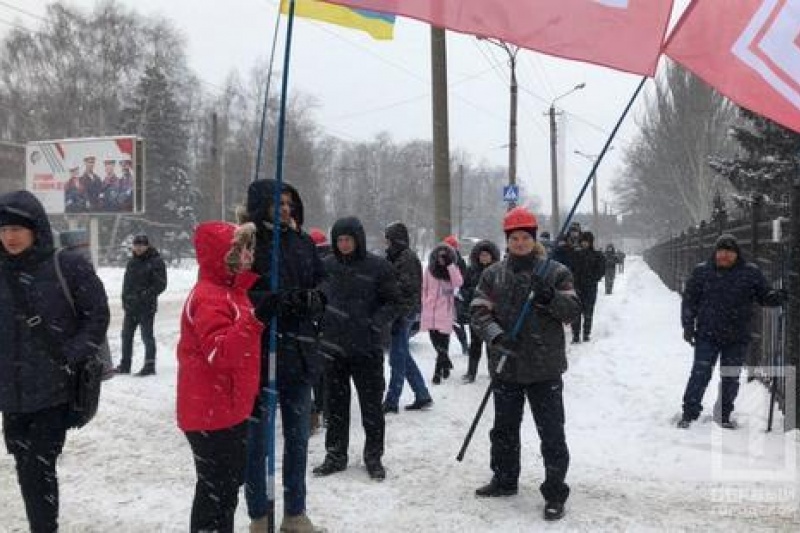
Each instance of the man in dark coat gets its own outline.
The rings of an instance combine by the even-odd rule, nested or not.
[[[610,242],[606,247],[604,256],[605,264],[605,294],[608,295],[612,294],[614,281],[615,279],[618,259],[618,255],[614,247]]]
[[[331,239],[334,255],[325,260],[326,280],[323,285],[327,303],[322,325],[321,349],[330,358],[326,361],[325,376],[329,397],[328,407],[329,413],[325,442],[326,456],[324,462],[313,470],[315,475],[326,476],[343,470],[347,467],[348,457],[351,395],[351,379],[355,385],[361,409],[361,416],[366,438],[362,458],[371,479],[381,480],[386,477],[383,463],[385,422],[382,401],[385,387],[383,358],[384,338],[397,315],[400,295],[394,268],[389,262],[367,251],[365,233],[361,223],[356,217],[346,217],[336,221],[331,231]]]
[[[594,310],[597,298],[597,284],[605,274],[605,261],[603,253],[594,249],[594,236],[591,231],[581,232],[580,239],[580,248],[571,254],[571,263],[570,268],[573,274],[575,289],[581,303],[581,312],[571,324],[572,332],[572,343],[580,343],[581,325],[583,330],[583,342],[590,341]]]
[[[721,373],[719,397],[720,413],[715,413],[715,419],[724,428],[733,429],[737,426],[731,416],[739,386],[739,376],[751,337],[751,322],[754,303],[763,306],[780,306],[786,298],[782,290],[772,290],[757,265],[744,260],[735,237],[729,234],[723,234],[716,240],[714,257],[696,266],[686,284],[682,300],[681,317],[685,340],[694,346],[694,361],[690,376],[683,398],[683,413],[677,427],[686,428],[698,418],[702,410],[702,399],[719,357]]]
[[[317,287],[324,278],[324,271],[313,240],[303,231],[304,207],[298,191],[285,182],[280,192],[279,221],[274,221],[274,197],[277,184],[276,180],[256,180],[249,185],[247,196],[247,217],[257,228],[253,270],[261,276],[249,294],[255,306],[268,297],[273,302],[278,334],[277,359],[277,385],[284,441],[283,465],[284,513],[281,529],[293,531],[313,531],[314,527],[306,513],[306,478],[312,387],[318,380],[322,365],[318,347],[318,323],[324,309],[323,296]],[[269,353],[269,327],[262,336],[261,393],[248,431],[248,452],[245,493],[252,532],[267,531],[266,456],[266,437]],[[279,293],[270,292],[270,280],[273,262],[272,246],[274,231],[279,231]]]
[[[145,359],[143,367],[135,376],[155,375],[156,345],[154,334],[154,321],[157,310],[157,298],[166,289],[167,283],[166,267],[157,250],[151,246],[147,235],[138,235],[133,238],[132,256],[127,264],[123,282],[122,299],[123,308],[125,313],[121,337],[121,361],[115,371],[121,374],[129,374],[131,370],[133,339],[136,328],[140,328],[141,337],[145,347]]]
[[[384,233],[387,245],[386,258],[394,266],[397,276],[400,294],[398,309],[398,317],[391,326],[391,341],[389,361],[391,369],[391,376],[383,407],[385,413],[397,413],[399,409],[399,401],[406,379],[414,393],[416,401],[404,407],[408,410],[419,410],[429,408],[433,402],[425,381],[411,353],[409,345],[412,325],[419,315],[421,306],[422,265],[417,255],[409,246],[409,233],[407,227],[401,222],[395,222],[387,226]]]
[[[109,321],[109,312],[105,290],[89,262],[78,252],[64,251],[55,256],[51,228],[41,203],[29,191],[16,191],[0,197],[0,356],[0,410],[3,414],[3,432],[7,451],[14,456],[18,482],[20,486],[31,532],[52,532],[58,530],[59,491],[55,464],[62,450],[69,425],[69,405],[74,395],[73,368],[95,354],[105,337]],[[63,277],[74,303],[73,311],[55,270],[54,260],[58,260]]]
[[[535,216],[520,206],[508,212],[504,220],[504,226],[509,254],[505,259],[488,267],[481,277],[472,304],[472,325],[489,346],[490,365],[495,414],[493,427],[490,433],[491,445],[491,465],[494,475],[490,483],[478,489],[475,495],[483,497],[511,496],[517,494],[520,469],[520,428],[526,397],[532,410],[541,442],[541,451],[545,467],[545,479],[539,488],[545,500],[544,519],[559,520],[564,514],[564,505],[569,495],[569,486],[564,482],[570,460],[564,430],[565,417],[562,397],[563,387],[562,375],[567,369],[563,323],[571,321],[579,312],[579,302],[572,286],[572,276],[566,267],[546,257],[546,251],[535,239],[538,225]],[[513,331],[522,316],[518,332]],[[533,292],[532,305],[526,302]]]

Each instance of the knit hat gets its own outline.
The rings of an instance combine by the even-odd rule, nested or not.
[[[136,235],[133,240],[133,245],[140,245],[149,246],[149,240],[147,236],[143,234],[139,234],[141,235]]]
[[[735,236],[731,234],[721,234],[717,239],[715,243],[715,250],[727,250],[735,252],[736,254],[740,254],[740,250],[738,242]]]
[[[24,211],[8,207],[3,207],[0,211],[0,226],[17,226],[24,227],[33,231],[36,231],[36,223],[34,219],[26,214]]]

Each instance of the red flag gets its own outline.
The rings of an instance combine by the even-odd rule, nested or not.
[[[493,38],[548,54],[602,65],[638,74],[654,75],[674,0],[326,0],[332,3],[411,17],[455,31]]]
[[[800,0],[741,0],[726,2],[722,9],[718,0],[697,0],[690,6],[666,46],[667,55],[693,72],[723,94],[738,104],[800,133]]]

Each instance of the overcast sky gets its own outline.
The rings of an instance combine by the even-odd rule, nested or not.
[[[368,139],[385,130],[396,140],[431,139],[429,27],[413,20],[397,18],[394,41],[376,41],[360,32],[306,19],[296,19],[290,88],[315,96],[319,105],[315,116],[326,131],[347,140]],[[585,81],[586,88],[558,101],[557,108],[566,112],[566,194],[570,204],[590,168],[590,162],[572,153],[576,150],[596,155],[640,80],[638,76],[522,50],[518,57],[517,73],[519,82],[518,178],[524,201],[538,195],[546,213],[550,208],[549,126],[545,114],[553,98]],[[190,64],[211,92],[216,91],[233,68],[246,74],[258,60],[268,58],[279,0],[117,0],[147,15],[160,15],[172,20],[185,36]],[[478,160],[507,165],[508,125],[509,103],[507,57],[504,51],[474,37],[448,32],[448,61],[451,149],[465,149]],[[641,115],[643,97],[627,121],[599,173],[601,210],[604,202],[614,205],[609,185],[618,168],[626,144],[636,136],[636,117]],[[44,14],[47,0],[5,0],[0,3],[0,21],[13,21],[34,30],[42,21],[9,8],[7,3],[39,15]],[[91,9],[95,0],[71,0],[71,4]],[[684,9],[689,0],[676,0],[675,16]],[[580,208],[589,211],[591,200],[588,194]],[[10,27],[0,22],[0,36]]]

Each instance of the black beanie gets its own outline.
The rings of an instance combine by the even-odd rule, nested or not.
[[[35,220],[23,214],[5,209],[0,209],[0,226],[20,226],[35,231],[36,229],[36,224]]]
[[[532,227],[528,228],[516,228],[512,230],[506,231],[505,230],[506,240],[510,239],[509,238],[511,233],[515,232],[516,231],[525,231],[529,233],[533,238],[535,241],[537,238],[537,228],[535,227]]]
[[[730,234],[721,234],[717,239],[715,245],[715,250],[728,250],[740,254],[740,250],[737,239],[734,235]]]

